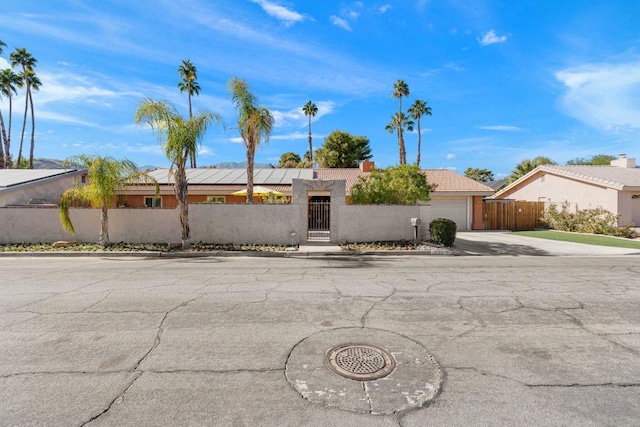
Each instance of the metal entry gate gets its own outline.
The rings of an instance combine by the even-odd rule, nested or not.
[[[313,199],[308,202],[308,226],[307,241],[330,241],[330,200],[313,200]]]

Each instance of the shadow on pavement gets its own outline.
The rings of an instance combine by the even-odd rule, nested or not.
[[[552,255],[550,252],[530,246],[524,245],[509,244],[493,242],[487,242],[473,241],[457,238],[454,245],[455,253],[458,255],[500,255],[523,256],[548,256]]]

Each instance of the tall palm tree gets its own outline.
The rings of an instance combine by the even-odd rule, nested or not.
[[[41,88],[42,84],[40,80],[33,70],[28,71],[28,77],[32,91],[29,92],[29,102],[30,106],[31,122],[31,135],[30,146],[29,165],[29,169],[33,169],[34,167],[33,163],[34,159],[35,135],[35,126],[34,105],[32,95],[33,90],[37,91]]]
[[[117,191],[124,189],[128,185],[141,181],[154,182],[156,189],[156,195],[160,194],[157,181],[143,172],[138,172],[137,166],[131,160],[119,160],[109,157],[80,155],[67,158],[63,164],[64,168],[68,165],[75,165],[87,170],[88,179],[86,186],[76,186],[65,191],[62,195],[60,202],[60,220],[64,229],[75,235],[75,231],[69,215],[69,207],[76,201],[88,202],[92,207],[101,209],[100,233],[98,243],[103,246],[109,245],[108,222],[108,208],[115,206]]]
[[[8,46],[4,43],[1,39],[0,42],[0,55],[3,53],[4,47]]]
[[[199,95],[201,87],[197,81],[197,68],[186,58],[178,68],[179,75],[183,79],[178,84],[181,93],[186,91],[188,95],[189,115],[190,120],[193,116],[192,109],[192,101],[191,99],[193,95]],[[190,154],[190,164],[192,168],[196,168],[196,152]]]
[[[421,143],[421,116],[426,115],[431,116],[432,114],[431,107],[427,106],[427,102],[420,99],[416,99],[412,105],[408,110],[409,116],[417,122],[418,142],[416,164],[419,169],[420,165]]]
[[[17,160],[17,164],[20,164],[22,159],[22,151],[27,118],[31,96],[31,84],[29,71],[32,71],[38,61],[24,48],[16,48],[16,50],[10,54],[10,59],[12,67],[21,66],[22,70],[21,75],[23,84],[26,88],[25,106],[22,131]]]
[[[312,143],[311,122],[311,118],[316,116],[318,109],[315,103],[310,100],[304,105],[302,109],[305,115],[308,116],[308,131],[309,153],[309,164],[312,169],[313,167],[313,152]]]
[[[7,132],[2,136],[4,145],[4,168],[12,168],[12,162],[10,152],[11,146],[12,124],[12,103],[13,95],[17,95],[17,87],[21,85],[21,77],[11,69],[6,69],[1,71],[0,72],[0,97],[6,97],[9,102],[9,110]]]
[[[262,139],[267,144],[274,122],[273,117],[267,108],[257,105],[258,101],[255,95],[251,92],[247,83],[235,77],[228,81],[228,89],[232,96],[232,100],[236,109],[238,117],[238,128],[247,151],[247,197],[246,202],[250,204],[253,203],[253,176],[255,152]]]
[[[408,84],[401,79],[399,79],[394,85],[394,90],[392,94],[392,98],[397,98],[399,101],[399,105],[398,114],[402,114],[402,97],[408,97],[410,92],[409,89]],[[404,127],[400,126],[396,126],[397,132],[399,149],[400,159],[400,164],[406,164],[406,150],[403,135],[404,131]]]
[[[186,173],[186,163],[190,153],[195,153],[208,127],[212,124],[221,122],[220,116],[210,112],[201,112],[186,121],[178,112],[175,106],[168,101],[157,101],[147,98],[141,102],[135,114],[135,120],[137,124],[146,123],[156,133],[167,158],[171,161],[170,173],[174,181],[174,188],[180,213],[180,221],[182,229],[182,247],[187,248],[190,244],[190,232],[188,216],[188,185]]]
[[[400,164],[406,164],[406,152],[404,140],[403,136],[405,127],[408,131],[412,131],[413,129],[414,122],[407,117],[402,111],[396,113],[391,117],[391,121],[384,127],[390,134],[397,130],[400,156]]]

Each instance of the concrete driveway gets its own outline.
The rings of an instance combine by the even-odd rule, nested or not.
[[[0,257],[0,426],[388,426],[633,426],[640,420],[640,270],[635,257],[487,257],[419,256],[353,257],[335,255],[330,257],[286,258],[208,257],[187,259],[108,257]],[[346,360],[351,373],[372,366],[374,374],[385,369],[387,376],[362,382],[344,377],[328,367],[327,357],[350,343]],[[367,354],[365,344],[375,348]]]
[[[618,248],[557,241],[522,236],[506,231],[463,231],[457,233],[454,248],[455,253],[459,255],[501,255],[520,256],[524,255],[531,256],[607,256],[630,255],[640,255],[640,250],[636,249]]]

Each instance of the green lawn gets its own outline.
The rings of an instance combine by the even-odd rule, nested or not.
[[[536,230],[534,231],[518,231],[513,233],[517,235],[560,241],[580,243],[594,245],[627,248],[640,249],[640,241],[597,235],[575,233],[546,230]]]

